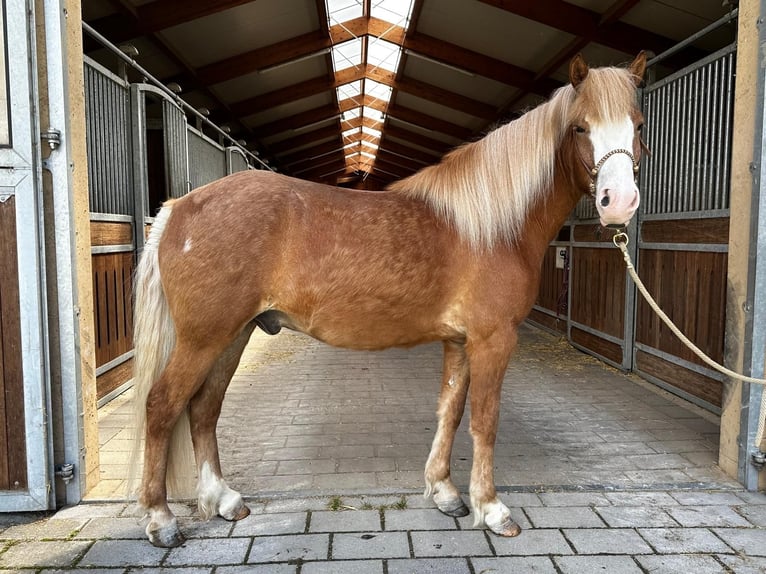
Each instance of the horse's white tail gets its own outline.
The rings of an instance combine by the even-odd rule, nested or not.
[[[158,248],[164,229],[173,207],[168,203],[160,211],[154,221],[136,270],[134,286],[135,301],[134,316],[134,437],[128,477],[128,496],[137,495],[137,481],[141,455],[145,436],[146,400],[152,386],[162,373],[169,360],[175,344],[175,328],[163,290],[158,263]],[[168,489],[173,496],[180,498],[193,497],[194,457],[191,440],[188,412],[184,410],[175,427],[169,446],[167,476]]]

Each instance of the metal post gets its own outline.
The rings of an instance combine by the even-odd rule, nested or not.
[[[766,91],[766,56],[759,50],[756,88],[757,92],[756,125],[753,160],[751,170],[753,178],[752,185],[750,222],[751,236],[746,298],[743,304],[746,334],[743,347],[745,373],[758,378],[764,377],[764,364],[766,349],[766,151],[763,147],[766,143],[766,102],[764,98]],[[766,415],[760,411],[763,386],[743,383],[739,450],[739,479],[747,490],[757,490],[759,467],[753,464],[753,455],[759,452],[759,445],[754,444],[760,417]],[[766,2],[762,1],[758,24],[758,46],[766,46]]]
[[[66,481],[66,503],[78,503],[82,498],[86,480],[83,417],[83,402],[81,384],[80,342],[77,267],[74,231],[74,206],[70,134],[69,103],[67,72],[66,12],[59,0],[43,0],[44,16],[49,129],[54,128],[60,133],[60,141],[42,165],[51,175],[50,183],[52,195],[57,295],[58,343],[57,348],[61,382],[64,438],[64,461],[75,464],[73,480]]]

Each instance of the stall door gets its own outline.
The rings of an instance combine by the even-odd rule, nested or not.
[[[43,272],[40,257],[40,219],[41,207],[38,203],[39,166],[33,153],[33,141],[39,141],[39,128],[30,103],[35,96],[32,92],[31,71],[34,65],[34,55],[27,52],[31,28],[28,3],[23,0],[6,0],[4,13],[0,12],[0,33],[4,49],[0,58],[0,510],[8,511],[48,509],[51,504],[48,434],[46,425],[47,383],[44,356]]]

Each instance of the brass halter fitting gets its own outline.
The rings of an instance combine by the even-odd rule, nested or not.
[[[639,166],[631,151],[623,148],[617,148],[610,151],[602,157],[590,171],[591,181],[589,188],[590,193],[594,198],[596,194],[596,184],[599,172],[607,160],[614,155],[619,154],[624,154],[629,157],[633,165],[634,178],[636,178],[639,170]]]

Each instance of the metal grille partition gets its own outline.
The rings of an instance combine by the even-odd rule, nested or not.
[[[642,212],[647,215],[657,214],[702,212],[707,214],[717,210],[727,210],[729,206],[729,163],[732,131],[734,76],[737,45],[732,44],[688,68],[646,87],[644,91],[644,112],[646,119],[646,139],[657,152],[645,160],[642,176]]]
[[[89,159],[88,170],[90,189],[90,211],[99,213],[133,215],[134,206],[133,193],[131,136],[130,131],[130,96],[128,83],[86,57],[84,66],[86,113],[87,141]]]
[[[224,148],[194,128],[188,127],[187,132],[188,143],[190,188],[195,189],[222,177],[226,174],[227,162]]]

